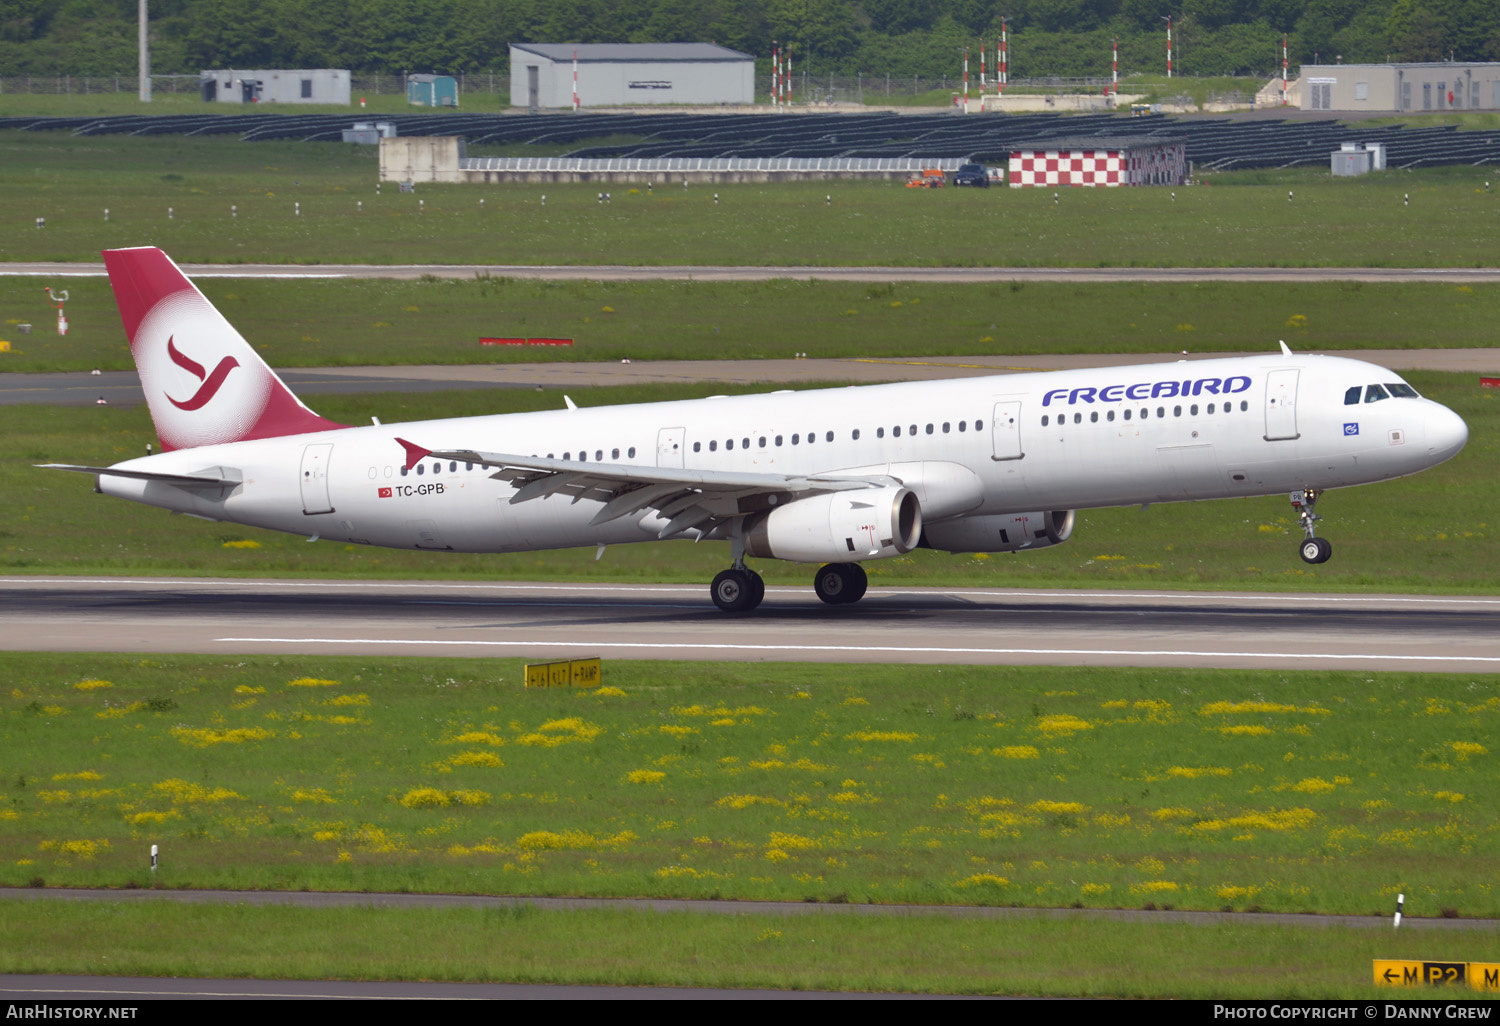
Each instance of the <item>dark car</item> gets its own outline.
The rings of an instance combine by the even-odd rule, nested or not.
[[[952,175],[952,186],[967,186],[988,188],[990,184],[985,168],[981,165],[972,163],[963,165]]]

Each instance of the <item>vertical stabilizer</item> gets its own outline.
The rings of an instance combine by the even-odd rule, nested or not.
[[[304,405],[160,248],[144,247],[103,251],[105,263],[156,431],[164,450],[328,430],[344,426],[318,416]]]

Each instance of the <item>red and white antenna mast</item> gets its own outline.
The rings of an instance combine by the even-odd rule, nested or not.
[[[997,93],[1002,93],[1008,82],[1008,39],[1007,18],[1001,17],[1002,25],[999,72],[999,79]]]
[[[1118,36],[1113,39],[1112,60],[1112,83],[1111,94],[1114,98],[1118,99]]]
[[[579,111],[580,105],[578,87],[578,61],[576,47],[574,47],[572,55],[572,66],[573,82],[572,105],[575,112]]]
[[[1167,76],[1170,80],[1172,76],[1172,21],[1170,15],[1165,18],[1167,25]]]
[[[792,70],[790,54],[791,45],[790,42],[783,51],[783,73],[782,77],[783,91],[783,105],[787,107],[791,105],[790,95],[791,97]]]
[[[1288,54],[1287,37],[1284,33],[1283,40],[1283,49],[1282,100],[1282,106],[1287,106],[1288,102],[1287,94],[1288,90]]]
[[[980,42],[980,88],[981,108],[987,85],[986,70],[986,53],[982,37],[981,35]]]
[[[779,51],[776,41],[773,40],[773,48],[771,72],[771,103],[774,108],[779,108],[779,92],[780,88],[779,77]]]
[[[963,49],[963,112],[968,114],[968,48],[966,45]]]

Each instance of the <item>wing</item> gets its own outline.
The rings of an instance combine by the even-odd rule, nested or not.
[[[517,486],[509,502],[514,505],[559,494],[572,496],[574,502],[587,498],[604,503],[589,524],[594,527],[644,510],[653,510],[666,522],[657,535],[664,540],[697,529],[701,536],[735,518],[769,510],[810,495],[897,483],[889,477],[862,475],[788,475],[600,463],[588,463],[470,450],[429,450],[398,438],[407,452],[408,469],[427,456],[495,468],[493,477]]]

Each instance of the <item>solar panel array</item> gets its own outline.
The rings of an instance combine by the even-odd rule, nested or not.
[[[1061,138],[1155,135],[1184,140],[1188,157],[1198,169],[1272,168],[1324,164],[1342,142],[1385,143],[1390,167],[1500,163],[1500,131],[1460,131],[1453,125],[1422,127],[1349,125],[1330,120],[1174,118],[1158,115],[1129,119],[1112,114],[969,116],[955,114],[842,113],[779,115],[554,113],[531,116],[451,113],[368,116],[357,120],[391,122],[400,136],[463,135],[472,146],[523,144],[561,146],[617,136],[633,140],[616,145],[583,146],[566,154],[573,158],[652,160],[690,158],[895,158],[1004,162],[1013,150]],[[356,119],[348,115],[197,115],[90,117],[0,117],[0,129],[72,131],[76,135],[115,134],[237,135],[242,139],[339,140]]]

